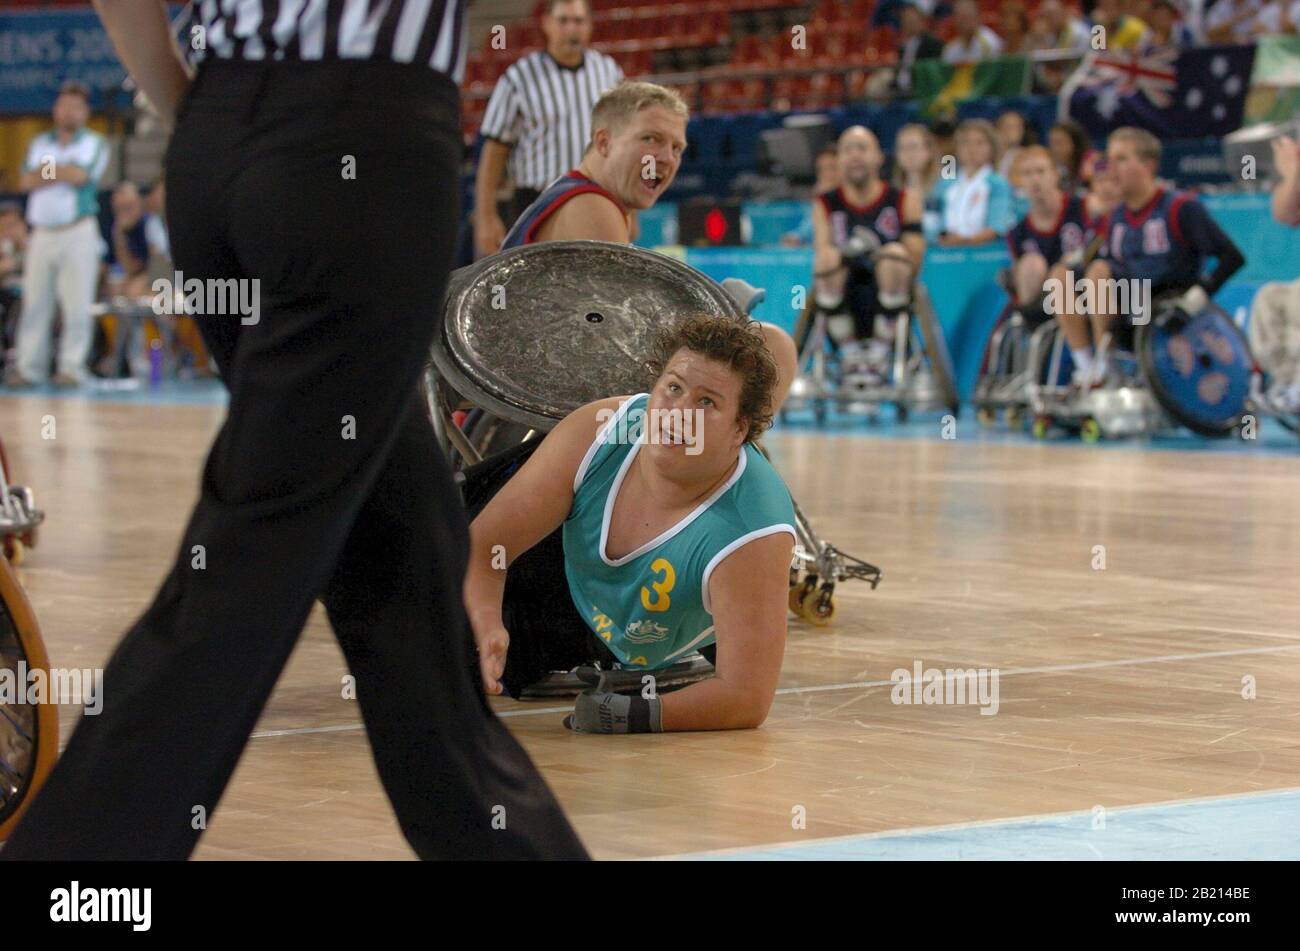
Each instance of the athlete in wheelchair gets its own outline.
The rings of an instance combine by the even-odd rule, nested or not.
[[[651,339],[644,392],[592,401],[569,414],[547,434],[464,471],[464,494],[473,519],[465,599],[476,638],[485,690],[517,697],[552,671],[586,667],[588,684],[565,725],[582,732],[646,732],[751,728],[761,724],[773,699],[782,661],[786,628],[786,579],[797,534],[789,491],[755,442],[770,422],[778,369],[755,322],[703,313],[659,330]],[[697,650],[717,666],[714,675],[665,696],[658,675]]]
[[[1070,195],[1060,188],[1058,171],[1050,152],[1042,146],[1029,146],[1017,158],[1020,180],[1031,204],[1028,213],[1006,235],[1013,266],[1001,277],[1011,297],[995,325],[987,344],[973,396],[980,424],[991,425],[1001,411],[1009,428],[1019,428],[1029,404],[1029,386],[1035,382],[1029,370],[1028,352],[1031,336],[1051,318],[1054,290],[1068,285],[1071,273],[1082,275],[1083,266],[1096,253],[1105,215],[1111,209],[1100,189],[1085,196]],[[1111,175],[1101,162],[1095,178]],[[1077,338],[1070,341],[1076,348],[1088,345],[1087,340]],[[1068,323],[1065,330],[1078,334],[1080,324]]]
[[[1060,311],[1048,330],[1066,327],[1075,374],[1071,384],[1059,385],[1064,349],[1060,334],[1045,333],[1030,350],[1035,381],[1032,391],[1036,435],[1044,436],[1054,423],[1079,431],[1085,439],[1153,433],[1177,422],[1202,435],[1223,436],[1236,430],[1245,411],[1254,366],[1246,340],[1231,318],[1210,299],[1245,262],[1239,250],[1193,195],[1164,189],[1155,178],[1160,158],[1160,141],[1144,130],[1124,127],[1110,134],[1106,160],[1114,172],[1123,202],[1110,215],[1097,258],[1087,265],[1082,279],[1064,284]],[[1089,345],[1075,345],[1075,339],[1086,339]]]
[[[881,403],[894,403],[900,420],[912,409],[946,408],[957,413],[956,391],[946,347],[923,286],[916,279],[926,249],[921,230],[922,196],[894,186],[879,176],[885,158],[875,135],[863,126],[854,126],[842,132],[838,144],[841,187],[817,196],[813,205],[814,255],[814,293],[796,328],[800,375],[793,385],[787,407],[810,405],[819,424],[825,419],[829,403],[874,416]],[[920,327],[921,347],[912,340],[913,316]]]

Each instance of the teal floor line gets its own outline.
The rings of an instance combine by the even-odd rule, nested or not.
[[[963,825],[786,843],[770,846],[673,856],[678,859],[743,860],[1300,860],[1300,788],[1122,808]]]

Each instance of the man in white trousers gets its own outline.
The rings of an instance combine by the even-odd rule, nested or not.
[[[64,82],[53,108],[54,128],[35,137],[29,147],[19,187],[28,194],[27,219],[31,227],[23,285],[24,307],[17,334],[17,357],[6,381],[13,387],[29,386],[47,381],[51,332],[57,304],[62,313],[63,329],[54,381],[55,386],[76,386],[82,382],[92,340],[91,308],[97,283],[101,241],[97,220],[97,187],[109,159],[105,138],[85,127],[90,114],[89,90],[79,82]]]

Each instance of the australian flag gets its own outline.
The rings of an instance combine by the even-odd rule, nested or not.
[[[1218,46],[1180,50],[1171,46],[1122,51],[1099,51],[1091,53],[1061,89],[1059,115],[1077,120],[1095,139],[1120,126],[1137,126],[1163,139],[1213,137],[1226,135],[1240,128],[1253,65],[1254,45]]]

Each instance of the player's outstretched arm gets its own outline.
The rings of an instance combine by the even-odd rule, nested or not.
[[[609,412],[616,410],[623,397],[593,402],[576,410],[555,426],[516,474],[504,485],[471,523],[469,560],[464,589],[464,603],[474,632],[485,690],[490,694],[500,694],[509,640],[502,614],[507,568],[519,557],[560,526],[569,513],[573,499],[573,484],[579,465]]]

